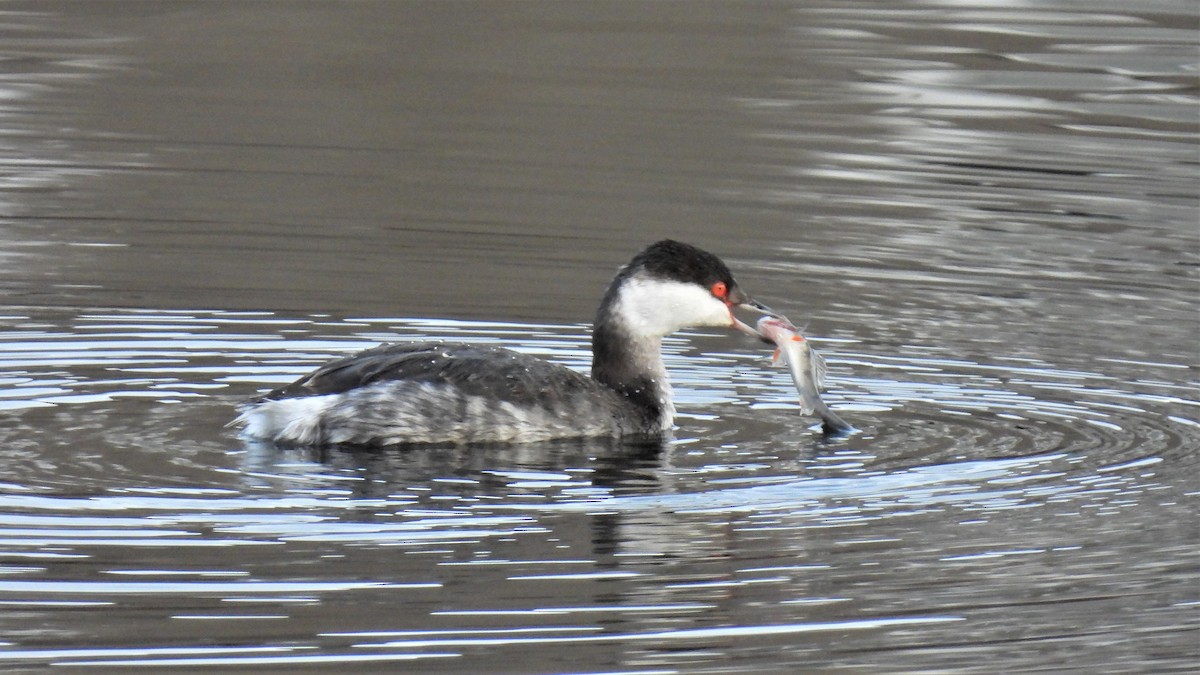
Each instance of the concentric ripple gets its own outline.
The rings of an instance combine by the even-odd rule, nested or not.
[[[829,402],[863,431],[846,439],[825,440],[799,412],[790,378],[754,344],[698,334],[669,339],[665,347],[681,410],[677,438],[661,447],[629,447],[595,442],[373,451],[289,449],[243,441],[224,427],[240,400],[299,375],[321,361],[383,341],[438,338],[496,342],[585,370],[589,359],[586,327],[362,318],[290,317],[264,313],[115,311],[81,313],[37,311],[39,319],[13,314],[0,320],[2,488],[0,492],[0,606],[15,612],[54,612],[60,630],[86,630],[101,644],[127,644],[90,620],[94,611],[124,611],[158,623],[156,649],[0,649],[0,662],[117,668],[238,667],[458,661],[498,650],[569,647],[598,657],[617,645],[647,665],[706,661],[714,645],[737,639],[727,658],[782,636],[871,635],[875,644],[898,646],[917,628],[928,645],[951,639],[976,611],[958,601],[883,601],[851,590],[869,583],[880,555],[935,568],[945,584],[967,583],[984,569],[1001,578],[1020,562],[1094,568],[1108,559],[1065,524],[1081,514],[1106,520],[1156,512],[1146,543],[1167,537],[1190,501],[1174,474],[1195,464],[1197,407],[1172,364],[1144,364],[1145,379],[1134,382],[1002,355],[988,364],[902,345],[882,354],[855,339],[815,340],[831,364]],[[724,616],[749,602],[764,609],[754,621],[732,618],[708,628],[675,628],[670,621]],[[236,637],[219,648],[198,646],[188,639],[196,623]],[[380,626],[380,610],[347,615],[355,607],[405,606],[406,618]],[[997,546],[1002,531],[1023,521],[1025,546]],[[1187,601],[1174,598],[1161,617],[1180,622]],[[954,543],[920,543],[947,526],[955,529]],[[1056,593],[1062,577],[1037,580],[1034,586]],[[796,624],[793,609],[801,604],[812,620]],[[318,633],[292,632],[316,621]],[[622,599],[597,603],[597,592]]]
[[[1185,386],[1172,382],[1179,365],[1143,364],[1147,378],[1129,383],[1104,374],[1057,368],[1048,363],[999,356],[991,364],[950,357],[907,346],[885,354],[866,351],[852,340],[816,341],[831,364],[831,389],[825,397],[864,431],[848,439],[824,443],[799,413],[794,389],[785,371],[772,369],[756,345],[741,343],[736,351],[710,352],[706,346],[729,347],[729,339],[694,335],[669,339],[665,346],[680,408],[678,437],[666,453],[671,471],[758,477],[763,464],[780,457],[805,474],[820,477],[867,477],[916,467],[1054,455],[1073,458],[1093,469],[1156,460],[1189,445],[1197,429],[1200,406]],[[229,487],[230,456],[271,473],[273,458],[296,454],[247,446],[234,454],[241,442],[223,428],[235,405],[258,390],[291,380],[322,361],[387,340],[438,339],[496,342],[585,371],[589,358],[586,327],[424,320],[283,317],[265,313],[123,311],[62,316],[58,326],[20,316],[3,317],[0,338],[0,371],[5,374],[0,403],[13,421],[2,446],[10,456],[9,477],[25,491],[53,490],[67,483],[76,491],[87,478],[102,480],[97,488],[128,487],[140,477],[177,478],[190,486]],[[89,453],[43,451],[67,436],[75,447],[85,438]],[[20,451],[33,445],[43,449],[34,462]]]

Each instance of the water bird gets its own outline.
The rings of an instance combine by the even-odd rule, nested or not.
[[[583,437],[660,438],[672,428],[675,411],[668,375],[661,354],[661,338],[687,327],[728,327],[762,339],[756,330],[735,317],[734,308],[744,308],[772,316],[776,314],[741,290],[727,266],[715,255],[686,243],[664,239],[645,248],[617,273],[600,301],[592,332],[592,364],[590,377],[567,367],[500,347],[446,342],[389,343],[329,362],[299,379],[246,403],[231,425],[241,427],[245,436],[290,445],[360,445],[516,443]]]

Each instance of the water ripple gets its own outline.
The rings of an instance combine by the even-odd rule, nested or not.
[[[486,20],[433,3],[213,3],[182,18],[174,6],[124,12],[125,3],[41,3],[0,25],[0,286],[11,300],[0,315],[0,660],[10,671],[65,666],[113,671],[296,669],[483,671],[503,659],[521,671],[1025,671],[1060,662],[1095,671],[1186,670],[1196,662],[1196,479],[1200,450],[1196,335],[1195,16],[1175,3],[992,3],[967,0],[945,3],[696,3],[684,14],[653,3],[487,12]],[[500,343],[586,371],[589,359],[586,325],[545,323],[551,316],[580,320],[634,240],[683,236],[721,252],[755,296],[803,323],[832,365],[828,401],[863,432],[825,440],[800,413],[787,373],[769,368],[761,346],[697,332],[665,342],[681,415],[675,440],[651,448],[585,441],[512,447],[307,450],[243,441],[224,428],[238,402],[329,359],[381,341],[430,337]],[[390,318],[390,313],[529,318],[522,323]],[[129,305],[216,309],[104,309]]]

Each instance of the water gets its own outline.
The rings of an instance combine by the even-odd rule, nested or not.
[[[8,3],[0,27],[0,664],[16,673],[60,665],[100,672],[295,670],[561,673],[1018,671],[1183,672],[1200,660],[1196,455],[1200,447],[1195,11],[1181,3],[981,3],[485,3],[51,3]],[[656,448],[589,442],[379,451],[281,449],[242,441],[224,427],[238,402],[333,357],[383,341],[437,337],[503,344],[585,370],[588,320],[615,267],[662,235],[690,240],[724,256],[749,292],[803,324],[832,367],[827,401],[863,433],[825,442],[800,415],[790,380],[755,343],[715,332],[685,333],[665,345],[680,410],[676,438]]]

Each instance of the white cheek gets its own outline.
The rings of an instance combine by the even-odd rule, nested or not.
[[[731,312],[724,302],[712,296],[706,289],[694,284],[652,279],[634,278],[629,281],[623,289],[618,301],[618,311],[632,328],[644,334],[664,336],[686,327],[705,326],[732,326]]]

